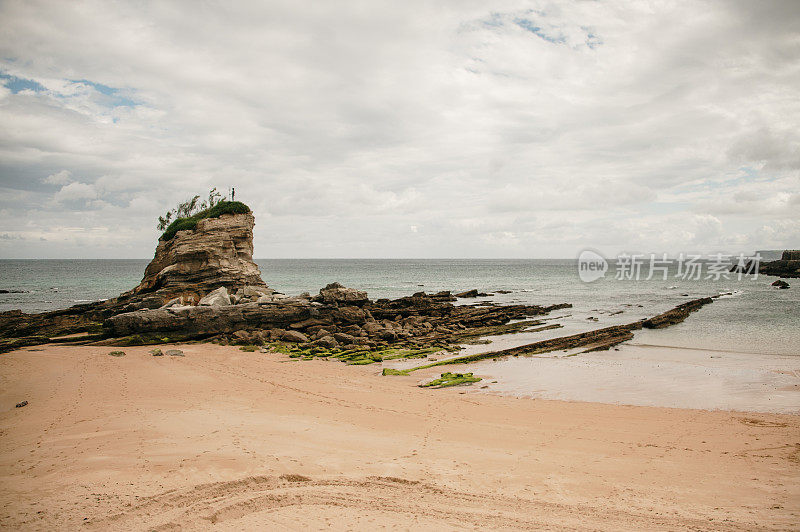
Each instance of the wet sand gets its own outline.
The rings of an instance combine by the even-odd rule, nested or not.
[[[126,357],[108,357],[109,348],[52,346],[0,354],[0,527],[19,529],[83,528],[93,530],[247,529],[261,527],[293,529],[321,528],[550,529],[792,529],[800,522],[800,415],[693,410],[515,398],[472,393],[475,389],[422,390],[414,385],[424,376],[380,377],[380,365],[350,367],[334,361],[294,361],[277,354],[245,353],[232,346],[185,345],[185,357],[151,357],[148,347],[125,348]],[[13,408],[22,400],[30,401],[24,408]]]

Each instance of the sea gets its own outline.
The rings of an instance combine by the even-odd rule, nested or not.
[[[665,329],[642,331],[619,352],[563,359],[567,372],[547,377],[540,360],[515,360],[475,366],[496,379],[489,391],[546,398],[589,400],[612,388],[614,392],[603,401],[664,406],[752,409],[768,411],[800,411],[800,281],[790,281],[791,289],[773,288],[774,277],[735,274],[712,275],[704,270],[699,279],[685,277],[675,263],[648,279],[646,274],[632,279],[613,264],[603,277],[588,283],[580,279],[577,259],[487,260],[457,259],[256,259],[263,278],[270,287],[288,295],[313,294],[332,281],[368,292],[371,299],[403,297],[420,291],[435,292],[448,289],[454,293],[475,288],[490,295],[474,299],[459,300],[458,304],[483,303],[549,305],[568,302],[574,306],[551,314],[563,328],[543,333],[497,338],[489,346],[468,346],[465,352],[493,349],[647,318],[689,300],[707,296],[721,296],[692,315],[682,323]],[[0,259],[0,291],[0,311],[19,309],[25,312],[39,312],[69,307],[74,304],[111,298],[139,284],[148,260],[24,260]],[[683,379],[692,387],[711,379],[716,387],[741,391],[741,383],[771,392],[766,396],[748,399],[744,405],[729,399],[748,395],[729,392],[724,400],[687,400],[691,394],[678,390],[670,400],[651,399],[647,388],[625,399],[625,386],[658,386],[630,370],[641,363],[645,352],[646,372],[662,375],[677,362],[681,370],[668,380],[672,388],[676,379]],[[621,374],[606,374],[612,367],[625,367]],[[556,365],[548,362],[547,371]],[[564,377],[582,375],[582,379]]]

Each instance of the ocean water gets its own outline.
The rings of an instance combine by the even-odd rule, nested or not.
[[[788,290],[779,290],[769,286],[776,278],[763,276],[725,279],[681,280],[671,268],[667,280],[616,280],[613,269],[605,277],[592,283],[579,280],[576,260],[480,260],[446,259],[438,260],[256,259],[267,285],[291,296],[307,291],[313,294],[333,280],[368,292],[372,299],[399,297],[421,291],[451,290],[455,292],[475,288],[482,291],[511,290],[510,294],[497,294],[485,299],[501,303],[553,304],[572,302],[574,309],[559,312],[564,328],[550,334],[558,335],[632,321],[659,313],[689,299],[730,292],[692,315],[683,324],[657,331],[647,331],[639,341],[662,346],[701,348],[767,355],[800,356],[800,282]],[[20,309],[26,312],[38,312],[68,307],[76,303],[111,298],[138,285],[148,260],[82,260],[0,260],[0,289],[24,292],[0,294],[0,310]]]

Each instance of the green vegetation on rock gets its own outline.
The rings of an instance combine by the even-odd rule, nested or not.
[[[372,349],[368,347],[349,349],[334,348],[330,349],[319,346],[305,346],[294,344],[288,344],[276,341],[268,346],[273,351],[285,354],[292,358],[300,358],[304,360],[310,360],[316,358],[331,358],[338,359],[350,365],[365,365],[389,360],[404,359],[424,358],[433,353],[441,351],[442,347],[427,347],[423,348],[402,346],[382,347]]]
[[[441,388],[477,382],[481,381],[482,379],[478,377],[474,377],[472,373],[452,373],[448,372],[441,374],[440,378],[436,379],[424,384],[420,385],[420,387],[434,387]]]
[[[250,208],[243,203],[236,201],[220,201],[213,206],[187,217],[180,217],[171,222],[166,228],[160,239],[166,241],[171,240],[178,231],[187,230],[194,230],[200,220],[207,218],[216,218],[226,214],[246,214],[251,212]]]

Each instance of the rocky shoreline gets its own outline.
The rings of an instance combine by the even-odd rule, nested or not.
[[[800,278],[800,250],[785,250],[779,260],[762,263],[759,267],[759,273],[772,276],[777,276],[783,278]]]
[[[396,299],[369,300],[368,293],[333,283],[319,290],[319,294],[288,297],[268,287],[252,259],[253,214],[231,214],[200,220],[193,230],[179,231],[168,240],[161,240],[139,286],[108,301],[77,305],[67,309],[39,314],[25,314],[19,311],[0,313],[0,352],[49,342],[122,346],[194,341],[206,341],[247,346],[266,346],[302,357],[336,357],[349,363],[366,364],[390,358],[423,356],[437,350],[458,351],[464,343],[486,342],[482,337],[558,328],[558,323],[546,323],[539,318],[557,309],[571,308],[569,303],[550,305],[498,305],[488,301],[472,304],[453,304],[459,299],[483,297],[490,295],[475,289],[455,294],[447,291],[430,294],[422,292]],[[533,350],[579,346],[594,349],[606,349],[633,336],[631,331],[644,327],[661,328],[683,321],[689,313],[712,301],[709,297],[682,304],[668,312],[634,323],[550,340],[497,353],[492,356],[511,355]]]

